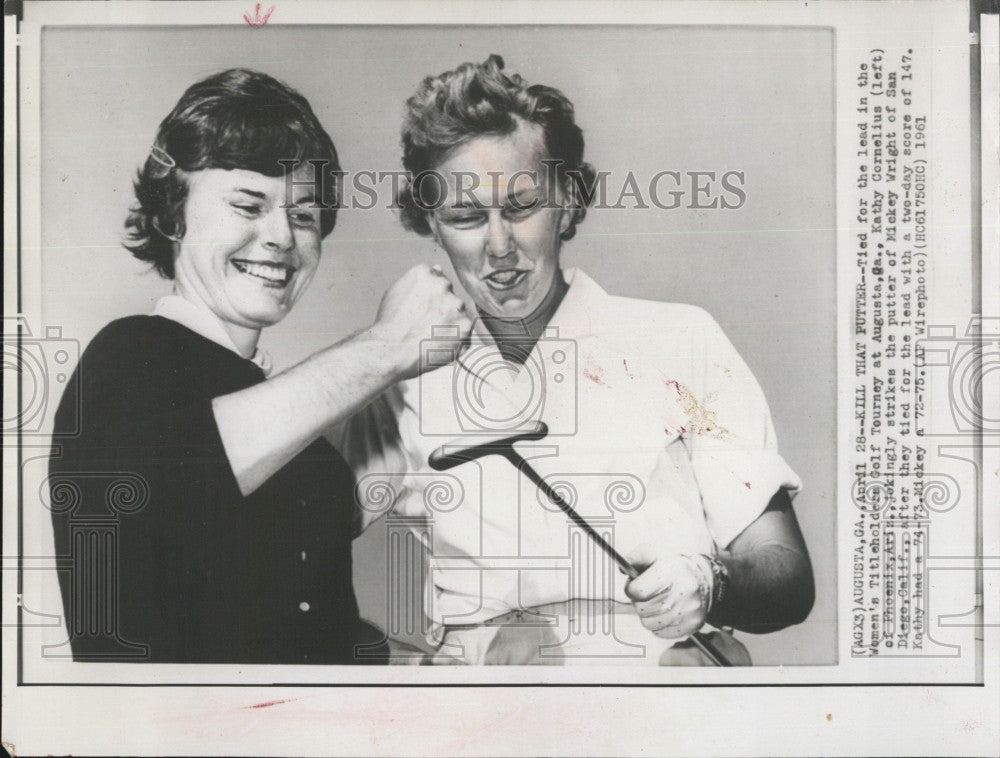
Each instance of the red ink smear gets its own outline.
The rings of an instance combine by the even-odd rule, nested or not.
[[[746,481],[743,482],[743,483],[747,489],[751,489],[751,485],[750,482]]]
[[[275,9],[275,6],[272,6],[262,13],[261,7],[261,3],[257,3],[255,8],[254,15],[251,17],[248,13],[244,13],[243,17],[246,23],[253,28],[260,28],[266,25],[271,15]]]
[[[630,372],[629,368],[625,359],[623,359],[623,365],[626,373],[629,378],[630,379],[634,379],[634,375]]]
[[[258,709],[265,708],[281,704],[289,703],[294,701],[296,699],[283,699],[281,700],[267,701],[245,707],[245,709]]]
[[[604,372],[602,368],[592,363],[588,363],[584,368],[582,373],[584,377],[598,385],[607,387],[608,386],[604,380]]]

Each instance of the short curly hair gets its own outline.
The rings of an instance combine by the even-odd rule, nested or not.
[[[403,164],[408,176],[400,185],[396,200],[404,227],[422,235],[431,235],[427,204],[415,193],[422,174],[432,171],[455,149],[478,137],[507,135],[517,130],[519,119],[542,126],[549,165],[555,165],[557,178],[570,199],[574,212],[568,227],[561,236],[564,241],[572,238],[593,199],[593,192],[580,192],[581,187],[592,188],[597,180],[594,168],[583,160],[584,140],[582,130],[575,124],[573,103],[557,89],[543,85],[529,85],[517,74],[505,74],[503,57],[492,53],[483,64],[465,63],[454,70],[425,78],[414,95],[408,101],[402,132]]]
[[[186,173],[205,169],[246,170],[269,176],[283,176],[285,168],[279,161],[317,161],[313,165],[324,172],[320,226],[322,236],[327,236],[335,226],[341,171],[335,146],[315,115],[308,101],[293,89],[266,74],[245,69],[230,69],[205,78],[189,87],[159,127],[153,147],[133,183],[136,200],[127,217],[124,246],[138,259],[150,263],[162,277],[173,279],[175,241],[184,235],[184,206],[188,190]]]

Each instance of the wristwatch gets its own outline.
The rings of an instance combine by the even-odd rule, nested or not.
[[[704,555],[710,564],[713,578],[713,586],[710,610],[718,608],[725,598],[728,592],[729,582],[728,567],[714,556]]]

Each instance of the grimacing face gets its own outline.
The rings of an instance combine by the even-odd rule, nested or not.
[[[436,240],[448,254],[458,279],[480,310],[489,315],[505,318],[525,318],[542,303],[559,269],[560,235],[569,225],[572,215],[565,205],[560,187],[548,187],[547,167],[541,162],[546,156],[543,131],[540,126],[522,121],[510,135],[477,137],[455,150],[434,169],[445,181],[448,198],[429,214],[430,225]],[[470,175],[478,178],[478,186],[471,180]]]
[[[318,265],[321,249],[320,210],[312,207],[312,187],[296,184],[295,207],[285,208],[285,179],[245,170],[207,169],[188,173],[188,193],[184,210],[185,233],[175,252],[175,286],[178,294],[211,310],[231,333],[235,330],[258,330],[278,322],[288,313],[310,283]]]

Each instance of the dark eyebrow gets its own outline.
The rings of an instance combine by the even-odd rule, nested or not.
[[[537,192],[541,188],[537,185],[532,185],[534,186],[525,187],[517,191],[512,191],[508,193],[507,198],[509,200],[521,197],[529,193],[533,193]]]
[[[472,203],[464,201],[459,203],[448,204],[442,207],[448,210],[482,210],[488,207],[477,201]],[[512,200],[519,200],[530,193],[536,193],[539,189],[538,185],[530,187],[526,187],[515,192],[510,192],[505,199],[505,203],[509,205]]]
[[[541,185],[537,183],[523,186],[519,189],[515,190],[511,189],[508,193],[508,197],[519,195],[528,192],[533,192],[541,189]]]
[[[447,210],[456,210],[460,211],[465,210],[482,210],[485,206],[477,202],[473,203],[465,202],[449,204],[442,205],[442,209]]]
[[[261,192],[256,191],[244,188],[233,188],[233,191],[241,193],[246,194],[260,200],[266,200],[267,198],[266,194]]]

